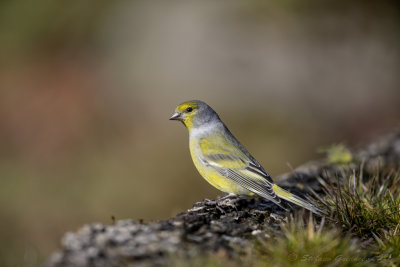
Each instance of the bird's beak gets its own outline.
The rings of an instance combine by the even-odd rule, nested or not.
[[[171,120],[182,120],[181,113],[177,112],[176,112],[168,119]]]

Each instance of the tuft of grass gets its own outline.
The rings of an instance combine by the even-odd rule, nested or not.
[[[361,167],[361,171],[357,174],[354,170],[352,175],[340,178],[337,184],[324,184],[326,193],[325,202],[328,207],[333,218],[345,231],[349,231],[364,239],[380,234],[384,231],[394,229],[400,222],[400,172],[390,172],[385,175],[378,172],[370,177],[365,178]]]
[[[363,266],[368,265],[369,261],[365,253],[360,250],[356,240],[352,240],[349,235],[345,235],[339,230],[334,228],[324,229],[324,220],[317,226],[315,222],[311,217],[308,221],[304,221],[301,217],[298,216],[281,226],[283,235],[268,240],[263,242],[258,241],[258,245],[255,246],[255,254],[252,256],[257,260],[248,265],[255,266],[328,266]]]
[[[376,253],[378,262],[382,263],[383,266],[400,266],[400,225],[398,224],[394,230],[387,231],[383,231],[379,238],[376,234],[374,237],[378,244],[379,248]]]

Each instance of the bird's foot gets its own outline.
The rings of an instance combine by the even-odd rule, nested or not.
[[[238,195],[233,193],[230,193],[218,199],[217,201],[222,201],[226,199],[236,198]]]

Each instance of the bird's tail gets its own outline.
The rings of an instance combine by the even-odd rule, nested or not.
[[[323,211],[319,209],[312,204],[301,198],[281,188],[275,184],[274,184],[272,188],[275,193],[278,197],[288,201],[299,206],[309,210],[314,213],[322,216],[327,214]]]

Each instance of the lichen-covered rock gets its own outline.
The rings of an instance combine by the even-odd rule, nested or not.
[[[280,223],[284,218],[284,211],[275,205],[261,198],[252,198],[231,197],[214,201],[206,200],[196,203],[191,210],[181,213],[172,219],[146,224],[142,224],[129,220],[118,221],[113,225],[93,224],[84,226],[75,233],[66,233],[62,240],[62,251],[55,253],[49,261],[49,266],[117,266],[131,262],[146,264],[162,263],[165,256],[185,253],[183,256],[192,255],[202,252],[224,250],[229,254],[233,252],[235,247],[244,248],[251,237],[263,233],[266,227],[278,229]]]

